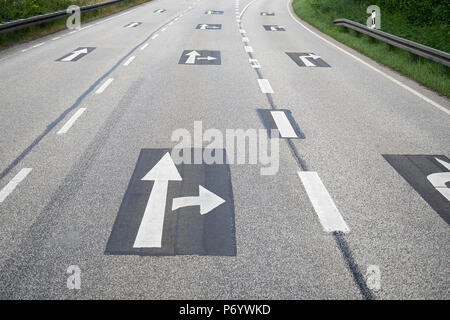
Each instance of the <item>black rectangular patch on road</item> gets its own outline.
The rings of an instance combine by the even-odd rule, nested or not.
[[[263,16],[275,16],[275,13],[274,12],[270,13],[266,12],[261,12],[260,15]]]
[[[104,254],[119,255],[189,255],[235,256],[236,251],[234,203],[232,189],[230,169],[228,164],[174,164],[171,155],[171,149],[142,149],[118,213],[109,239]],[[187,153],[187,157],[193,160],[195,152],[212,151],[207,149],[187,149],[175,151],[179,154]],[[158,216],[162,217],[159,224],[155,222]],[[225,150],[222,150],[224,159],[226,159]],[[151,221],[150,225],[144,221]],[[138,239],[144,239],[144,243]]]
[[[196,27],[196,29],[205,30],[219,30],[223,27],[222,26],[221,24],[198,24]]]
[[[64,62],[74,62],[79,60],[87,55],[97,48],[94,47],[80,47],[58,59],[55,61]]]
[[[285,31],[285,28],[281,26],[275,25],[263,25],[264,29],[267,31]]]
[[[382,155],[385,159],[421,196],[449,225],[450,223],[450,161],[445,155]]]
[[[221,58],[220,51],[202,50],[184,50],[179,60],[179,64],[194,65],[221,65]]]
[[[265,127],[268,131],[268,136],[271,137],[271,130],[276,130],[278,133],[279,138],[305,139],[305,136],[296,122],[293,117],[290,110],[284,109],[279,110],[257,109],[258,114]]]
[[[204,13],[206,14],[212,14],[221,15],[225,12],[223,11],[209,10]]]
[[[316,55],[313,53],[302,53],[286,52],[286,53],[298,66],[303,67],[332,67],[324,61],[320,56]]]

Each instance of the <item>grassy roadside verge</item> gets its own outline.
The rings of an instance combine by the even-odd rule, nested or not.
[[[66,29],[66,19],[59,19],[46,23],[3,34],[0,34],[0,50],[2,50],[12,46],[48,35]],[[82,23],[84,23],[103,17],[116,13],[140,4],[151,1],[152,0],[130,0],[128,1],[104,8],[84,13],[81,16]],[[89,4],[101,2],[105,2],[106,0],[93,1],[91,0]]]
[[[416,81],[446,97],[450,97],[450,74],[448,68],[436,63],[419,57],[417,61],[413,61],[410,54],[400,49],[390,49],[386,44],[379,41],[372,42],[369,37],[364,35],[358,36],[351,30],[345,32],[343,28],[334,25],[333,20],[340,18],[345,18],[365,24],[365,20],[367,16],[364,3],[346,0],[293,0],[293,7],[296,14],[302,19],[335,39],[369,57]],[[402,31],[405,30],[405,20],[398,11],[389,15],[389,12],[383,13],[383,6],[380,6],[382,13],[382,30],[400,36],[406,37],[411,40],[430,45],[432,44],[418,40],[427,38],[430,33],[430,28],[436,31],[428,38],[437,49],[448,51],[448,42],[441,39],[448,40],[448,28],[440,26],[423,27],[419,26],[407,26],[411,36],[405,36]],[[359,19],[354,18],[356,13]]]

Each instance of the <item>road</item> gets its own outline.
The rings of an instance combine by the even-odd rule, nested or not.
[[[450,149],[450,101],[385,68],[333,40],[294,17],[288,0],[199,0],[157,0],[84,25],[80,31],[65,31],[0,52],[1,133],[0,143],[0,298],[10,299],[448,299],[450,247],[448,180]],[[281,135],[264,141],[279,142],[279,167],[274,174],[262,174],[263,162],[236,164],[175,164],[167,153],[178,144],[173,132],[192,133],[201,125],[201,130],[216,129],[225,136],[226,129],[261,130],[275,126]],[[80,289],[66,284],[79,269]],[[429,175],[440,172],[440,180],[433,185]],[[208,139],[193,146],[208,147]]]

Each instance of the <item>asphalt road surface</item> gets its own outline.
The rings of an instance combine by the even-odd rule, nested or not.
[[[294,17],[288,0],[199,0],[157,0],[82,26],[80,31],[67,30],[0,53],[0,297],[4,299],[141,299],[448,299],[450,248],[450,178],[450,101],[350,50]],[[279,136],[260,141],[279,142],[279,166],[276,174],[261,174],[263,162],[236,164],[178,164],[168,153],[179,143],[171,137],[175,131],[194,134],[194,122],[204,130],[217,128],[224,136],[227,129],[257,130],[278,129]],[[191,147],[208,147],[207,141]]]

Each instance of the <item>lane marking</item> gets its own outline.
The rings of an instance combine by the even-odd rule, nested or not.
[[[245,34],[246,33],[244,29],[239,29],[239,31],[241,34]]]
[[[296,138],[298,137],[284,111],[271,111],[272,118],[273,118],[277,127],[281,137],[286,138]]]
[[[104,92],[105,90],[114,80],[113,78],[108,78],[110,79],[106,80],[104,84],[100,86],[100,87],[96,92],[96,94],[100,94]]]
[[[341,232],[348,233],[350,230],[341,215],[330,195],[322,182],[317,172],[309,171],[297,171],[298,174],[303,184],[316,213],[323,228],[327,232]]]
[[[257,69],[261,68],[261,66],[258,61],[259,60],[255,59],[249,58],[249,62],[252,67],[252,68]]]
[[[258,79],[258,83],[262,92],[265,93],[274,93],[274,92],[268,80],[266,79]]]
[[[375,67],[342,48],[321,36],[307,27],[302,23],[295,18],[291,11],[290,0],[288,0],[287,5],[289,14],[293,20],[305,29],[314,35],[330,45],[361,63],[376,72],[400,86],[407,90],[418,97],[432,105],[450,116],[450,111],[438,103],[434,101],[420,93],[396,79]]]
[[[149,44],[147,43],[143,45],[140,50],[144,50]]]
[[[182,179],[168,151],[158,162],[141,180],[144,181],[154,181],[154,183],[139,228],[133,247],[136,248],[150,248],[154,247],[159,248],[161,247],[164,219],[167,195],[168,191],[168,181],[181,181]]]
[[[56,37],[52,39],[53,41],[61,39],[61,36],[57,36],[59,37]]]
[[[23,168],[1,191],[0,189],[0,203],[2,203],[8,196],[17,186],[20,182],[24,180],[28,174],[32,171],[32,168]]]
[[[242,40],[244,42],[249,42],[249,41],[248,37],[243,37]]]
[[[127,66],[135,59],[135,56],[132,56],[122,65]]]
[[[159,35],[160,34],[156,34],[151,37],[152,40],[157,38]]]
[[[58,135],[67,133],[72,126],[75,122],[83,113],[86,109],[87,108],[80,108],[66,123],[57,133]]]
[[[161,32],[163,32],[168,28],[166,27],[165,27],[161,29]]]
[[[249,6],[255,2],[256,1],[258,0],[254,0],[252,1],[246,5],[240,14],[240,17],[242,17],[242,16]]]
[[[37,44],[33,46],[32,47],[32,48],[36,48],[41,46],[45,44],[45,42],[43,42],[38,44]]]
[[[244,46],[245,51],[248,53],[253,53],[254,52],[252,47],[250,46]]]

